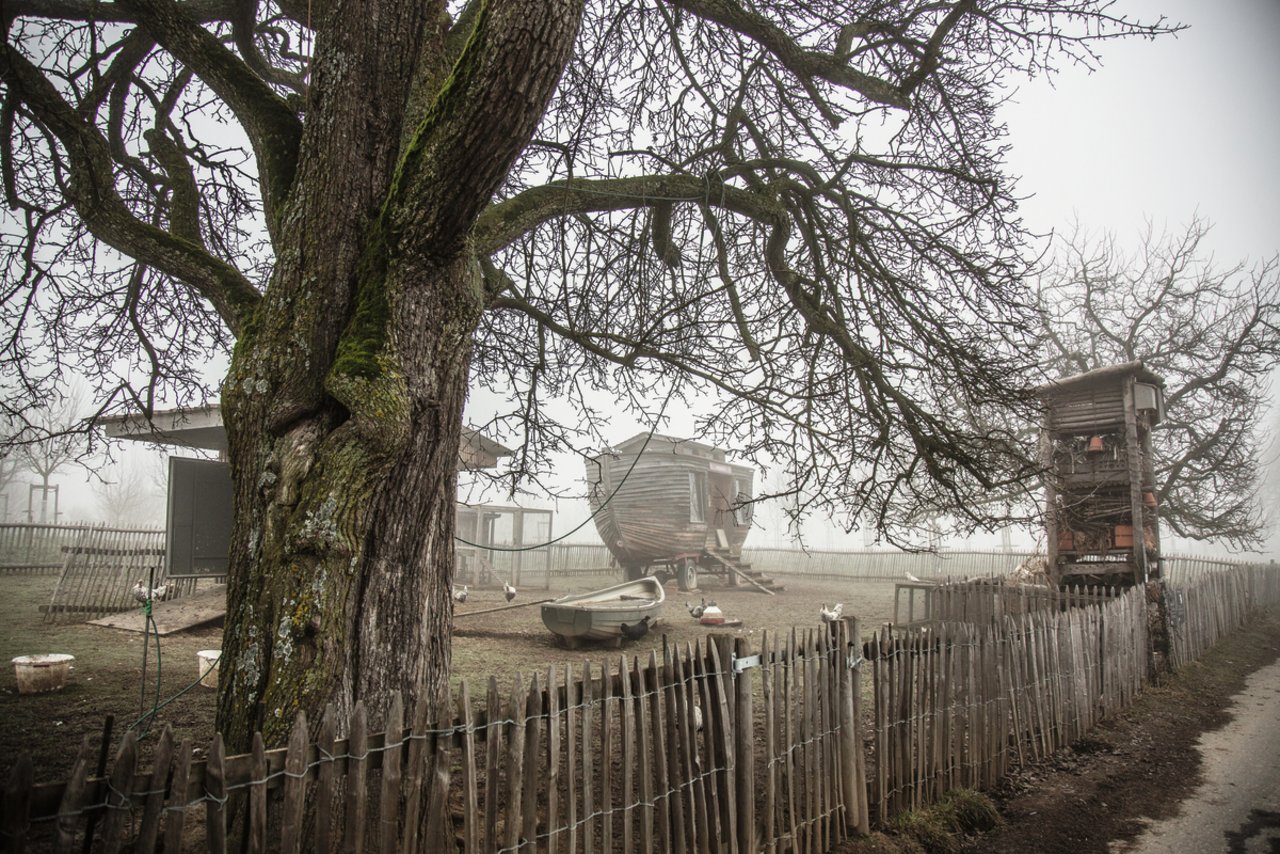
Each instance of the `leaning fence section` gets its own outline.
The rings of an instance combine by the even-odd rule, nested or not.
[[[156,599],[174,599],[194,589],[196,579],[172,579],[168,578],[163,531],[90,527],[81,530],[71,543],[61,546],[62,567],[48,605],[42,607],[46,621],[82,621],[96,616],[136,608],[138,600],[134,589],[140,585],[152,591]]]

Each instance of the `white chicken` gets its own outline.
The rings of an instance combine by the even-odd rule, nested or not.
[[[829,610],[824,602],[820,610],[820,615],[823,622],[828,624],[840,619],[842,614],[843,604],[838,602]]]
[[[161,585],[157,587],[148,589],[147,585],[143,579],[139,579],[131,590],[133,596],[139,603],[144,603],[149,600],[156,601],[163,601],[168,591],[168,585]]]
[[[511,602],[515,597],[518,591],[509,582],[503,581],[503,591],[506,601]]]
[[[468,596],[468,589],[467,585],[462,585],[461,588],[455,586],[452,590],[452,597],[454,601],[461,603],[466,603]]]

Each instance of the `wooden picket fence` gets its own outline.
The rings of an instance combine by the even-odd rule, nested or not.
[[[105,850],[187,850],[226,851],[230,817],[246,815],[249,850],[517,852],[826,850],[867,822],[866,789],[859,774],[860,731],[855,714],[854,621],[840,621],[832,631],[811,630],[749,648],[741,637],[713,636],[705,646],[665,647],[663,654],[516,677],[508,694],[491,678],[482,702],[474,703],[465,682],[456,698],[446,698],[447,719],[430,720],[426,702],[418,702],[406,722],[402,703],[393,704],[381,733],[371,735],[363,705],[341,723],[330,709],[315,732],[299,714],[288,747],[267,751],[259,734],[248,755],[226,757],[220,736],[204,760],[192,760],[192,744],[176,744],[168,728],[160,737],[151,770],[137,768],[137,742],[129,734],[104,778],[89,777],[93,751],[86,740],[69,782],[32,786],[30,764],[19,763],[5,791],[2,831],[9,840],[37,840],[59,850],[77,849],[93,833]]]
[[[11,848],[79,849],[89,838],[104,851],[204,850],[226,852],[232,817],[243,816],[250,850],[534,852],[820,852],[959,787],[990,788],[1015,764],[1046,757],[1134,701],[1150,671],[1147,598],[1142,590],[1056,604],[991,584],[980,595],[1005,597],[997,613],[974,623],[945,620],[904,628],[885,628],[863,643],[855,618],[784,637],[764,636],[755,649],[743,638],[712,635],[705,646],[667,647],[643,660],[624,657],[518,677],[506,692],[492,678],[475,702],[465,682],[437,721],[421,701],[409,713],[397,701],[374,735],[362,705],[343,721],[330,710],[315,729],[299,714],[288,746],[267,751],[259,735],[250,754],[227,757],[219,737],[200,761],[166,729],[155,749],[150,770],[138,767],[136,739],[128,735],[105,776],[90,776],[95,752],[86,739],[70,780],[35,785],[29,760],[19,760],[4,788],[0,833]],[[1273,566],[1232,567],[1172,591],[1173,663],[1185,665],[1261,607],[1280,603],[1280,575]],[[960,590],[935,600],[973,613]],[[862,675],[871,678],[869,708],[863,709]]]
[[[1013,612],[1013,604],[1026,604],[1008,590],[1009,612],[983,623],[939,622],[902,629],[885,628],[865,646],[874,692],[875,772],[871,779],[880,822],[934,802],[954,787],[989,789],[1015,764],[1043,757],[1083,736],[1099,719],[1131,703],[1147,674],[1146,607],[1141,589],[1067,610],[1035,609]]]
[[[1166,601],[1170,631],[1170,659],[1175,668],[1197,659],[1223,636],[1241,627],[1259,608],[1272,607],[1280,603],[1280,566],[1273,562],[1269,564],[1234,565],[1216,570],[1203,570],[1195,574],[1194,581],[1185,585],[1171,586]]]

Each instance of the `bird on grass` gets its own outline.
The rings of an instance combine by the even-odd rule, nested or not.
[[[139,603],[144,603],[148,601],[163,600],[168,590],[168,585],[161,585],[157,587],[148,589],[147,585],[143,579],[139,579],[131,590],[133,596]]]
[[[651,617],[647,614],[637,623],[633,624],[621,623],[620,628],[622,638],[626,640],[633,641],[641,639],[649,632]]]
[[[503,590],[506,601],[510,602],[515,598],[517,591],[510,583],[503,581]]]
[[[829,610],[824,602],[820,610],[820,614],[821,618],[824,623],[831,623],[841,618],[842,611],[843,607],[843,603],[837,603]]]
[[[691,605],[687,600],[685,604],[689,613],[695,620],[699,620],[702,617],[707,605],[705,598],[704,597],[699,605]]]
[[[460,588],[455,586],[452,591],[452,597],[454,601],[461,603],[466,603],[468,596],[468,590],[467,585],[464,585]]]

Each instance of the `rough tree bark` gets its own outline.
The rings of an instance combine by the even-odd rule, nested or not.
[[[449,79],[436,80],[444,46],[433,26],[433,9],[399,0],[332,8],[343,24],[318,28],[330,42],[317,45],[314,89],[335,105],[314,104],[294,189],[275,226],[278,262],[267,295],[241,331],[223,396],[236,500],[223,670],[231,679],[220,695],[218,725],[232,750],[248,750],[254,729],[280,741],[300,708],[314,717],[331,701],[342,715],[363,698],[377,721],[392,694],[436,696],[444,685],[449,661],[456,472],[471,341],[484,304],[480,272],[467,232],[534,131],[571,49],[581,4],[500,0],[487,5]],[[415,122],[403,121],[404,107],[431,89],[439,91]],[[357,106],[372,96],[389,107],[373,117]]]

